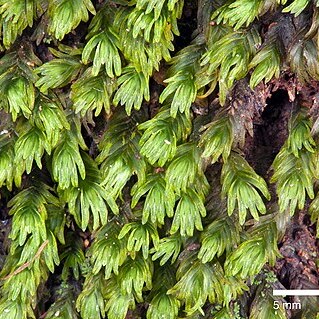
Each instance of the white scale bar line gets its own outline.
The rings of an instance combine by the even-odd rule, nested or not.
[[[296,290],[273,290],[273,295],[276,296],[319,296],[319,290],[313,289],[304,289],[298,290],[298,289]]]

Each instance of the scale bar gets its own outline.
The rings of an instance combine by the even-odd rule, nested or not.
[[[273,295],[276,296],[319,296],[319,290],[315,289],[299,289],[301,290],[295,289],[297,290],[273,290]]]

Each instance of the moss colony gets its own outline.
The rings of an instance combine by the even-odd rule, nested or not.
[[[319,0],[313,0],[184,0],[94,0],[0,0],[0,185],[1,189],[0,240],[0,319],[54,318],[67,319],[122,319],[126,318],[169,319],[185,318],[250,319],[319,318],[318,299],[314,297],[273,297],[272,289],[318,289],[318,256],[319,181]]]

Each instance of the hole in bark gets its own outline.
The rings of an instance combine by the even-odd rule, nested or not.
[[[174,44],[175,50],[176,52],[180,50],[184,47],[188,45],[193,40],[192,36],[192,32],[189,32],[189,30],[195,30],[197,26],[197,1],[193,1],[187,0],[184,4],[184,8],[182,17],[178,21],[178,28],[180,32],[180,36],[174,38]]]
[[[275,157],[284,143],[288,135],[288,122],[291,112],[292,104],[289,100],[287,91],[280,89],[273,93],[271,97],[266,100],[266,105],[260,117],[257,121],[254,121],[254,138],[252,151],[249,157],[252,161],[253,166],[257,173],[265,177]]]
[[[270,98],[267,98],[266,102],[267,104],[262,114],[262,119],[268,122],[275,120],[275,121],[279,119],[281,115],[281,114],[284,110],[283,106],[288,103],[290,106],[289,97],[287,91],[282,89],[278,89],[280,90],[275,91]]]

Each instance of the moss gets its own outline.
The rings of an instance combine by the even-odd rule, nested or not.
[[[318,82],[319,78],[317,1],[253,0],[207,1],[169,0],[96,1],[86,0],[0,0],[0,192],[1,196],[0,255],[1,264],[0,319],[54,318],[111,319],[244,318],[257,319],[306,317],[314,319],[319,311],[315,298],[304,298],[302,309],[274,309],[273,288],[318,288],[318,249],[316,245],[318,211]]]

